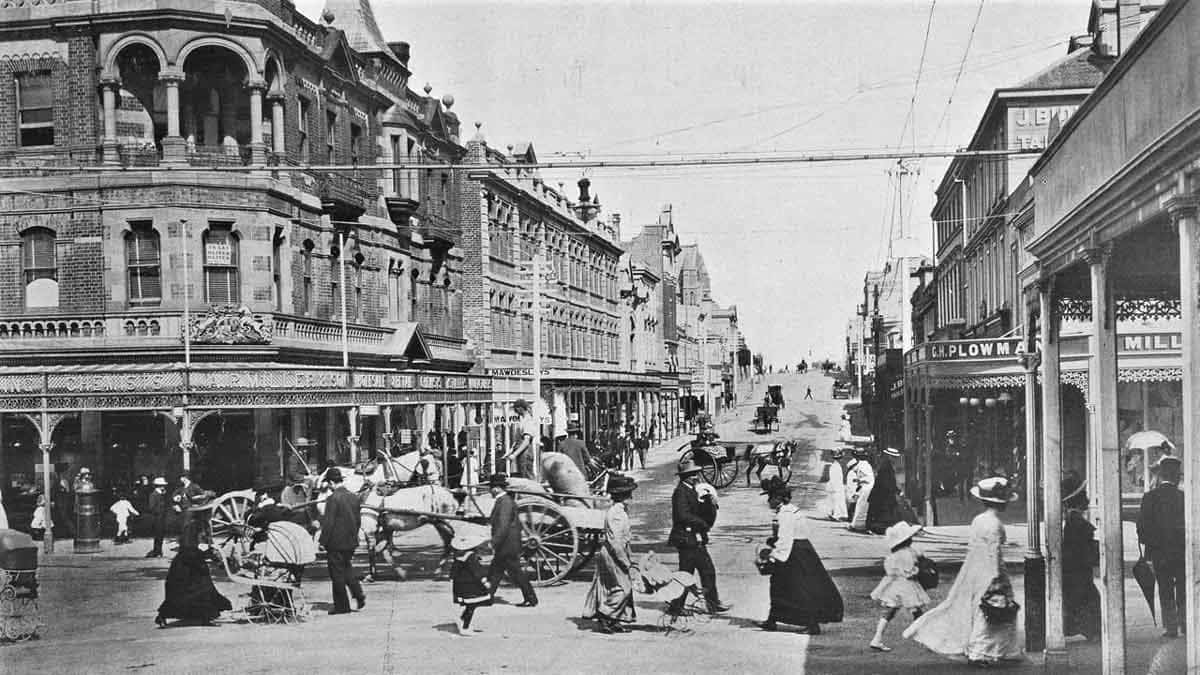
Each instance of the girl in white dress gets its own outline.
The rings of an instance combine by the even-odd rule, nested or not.
[[[826,483],[826,496],[821,507],[821,513],[831,520],[836,521],[848,521],[848,516],[845,479],[842,465],[840,461],[843,455],[843,450],[839,448],[829,451],[830,457],[827,462],[828,470],[828,479]]]
[[[995,477],[981,480],[970,492],[988,508],[974,518],[970,526],[966,559],[945,600],[939,605],[914,621],[903,633],[904,637],[914,639],[933,651],[946,655],[965,656],[969,665],[988,666],[1002,660],[1019,659],[1023,653],[1018,628],[1022,624],[1020,619],[1005,623],[989,622],[980,606],[982,597],[997,577],[1005,577],[1002,548],[1006,541],[1004,527],[999,515],[1009,502],[1017,500],[1005,478]]]
[[[889,527],[885,534],[890,553],[883,561],[885,576],[871,593],[871,598],[879,602],[884,610],[869,646],[874,651],[888,652],[892,649],[884,645],[882,638],[887,625],[896,615],[900,609],[910,609],[914,619],[919,618],[931,598],[916,580],[918,565],[922,552],[912,545],[912,538],[921,531],[923,527],[902,521]]]

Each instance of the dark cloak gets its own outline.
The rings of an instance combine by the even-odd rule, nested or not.
[[[208,565],[208,554],[195,547],[181,547],[169,568],[165,584],[165,599],[158,609],[159,619],[178,619],[203,622],[209,622],[217,618],[221,612],[232,609],[231,602],[217,591],[213,583]]]

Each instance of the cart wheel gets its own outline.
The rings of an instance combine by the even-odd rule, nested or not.
[[[575,567],[579,552],[579,534],[555,503],[540,497],[519,501],[517,505],[518,517],[522,525],[523,564],[532,584],[539,587],[559,582]]]
[[[734,459],[716,459],[712,462],[701,465],[701,474],[706,482],[719,489],[728,487],[735,481],[738,475],[738,462],[735,457]]]
[[[219,549],[224,554],[240,561],[242,555],[248,552],[251,528],[247,521],[253,509],[253,499],[247,495],[240,493],[227,493],[218,498],[212,510],[209,522],[213,546]]]

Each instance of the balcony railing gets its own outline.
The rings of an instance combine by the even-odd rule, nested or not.
[[[331,346],[340,346],[342,338],[342,330],[339,322],[280,315],[273,316],[274,339],[313,343]],[[356,325],[348,325],[347,330],[347,341],[351,344],[362,347],[378,347],[384,344],[395,330],[390,328]]]
[[[100,339],[107,343],[118,342],[131,338],[139,339],[161,337],[176,340],[180,332],[181,321],[178,313],[128,313],[102,316],[86,315],[66,315],[32,318],[16,318],[0,319],[0,346],[49,340],[70,340],[88,343]]]

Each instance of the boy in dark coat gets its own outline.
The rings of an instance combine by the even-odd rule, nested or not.
[[[365,597],[360,582],[354,574],[351,564],[354,551],[357,547],[360,524],[359,498],[343,486],[341,472],[336,467],[326,471],[326,479],[334,490],[325,503],[325,512],[321,522],[320,544],[326,549],[327,564],[332,585],[334,608],[328,613],[332,615],[350,613],[350,609],[347,594],[347,586],[355,599],[358,609],[365,607]]]

